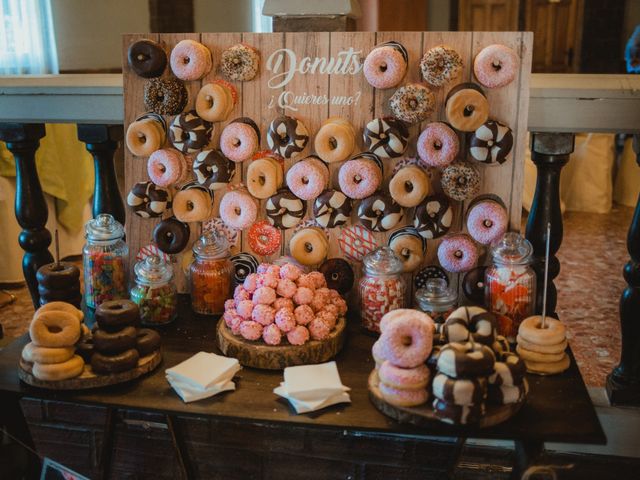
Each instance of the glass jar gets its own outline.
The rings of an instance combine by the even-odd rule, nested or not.
[[[216,231],[208,231],[193,246],[194,260],[190,267],[190,280],[192,308],[196,313],[210,315],[221,315],[224,311],[224,303],[232,294],[232,284],[234,276],[234,268],[230,259],[229,244],[227,238]]]
[[[139,306],[141,322],[149,326],[166,324],[172,322],[177,316],[177,294],[175,286],[172,281],[173,275],[173,268],[163,259],[157,255],[150,255],[134,265],[135,279],[135,286],[131,289],[130,298]]]
[[[123,238],[125,233],[123,226],[109,214],[100,214],[85,224],[85,232],[86,242],[83,248],[83,261],[85,293],[85,302],[88,307],[95,308],[105,301],[116,299],[124,299],[128,298],[127,283],[127,268],[129,249]]]
[[[402,278],[403,263],[391,248],[384,246],[376,249],[365,256],[363,260],[364,271],[359,283],[361,317],[364,328],[375,333],[380,333],[379,324],[382,317],[390,311],[404,307],[404,298],[405,284]]]
[[[457,295],[453,290],[449,288],[446,280],[441,278],[432,278],[426,281],[425,287],[418,289],[415,293],[415,298],[418,308],[429,315],[435,323],[444,323],[446,319],[457,307]]]
[[[493,264],[487,268],[485,276],[485,296],[487,308],[497,315],[499,321],[498,332],[514,342],[520,324],[524,319],[534,314],[536,294],[536,274],[531,266],[533,249],[532,244],[518,233],[508,232],[492,250]]]

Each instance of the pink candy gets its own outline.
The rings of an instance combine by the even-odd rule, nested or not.
[[[238,303],[236,309],[238,314],[245,319],[252,319],[252,313],[254,309],[254,303],[250,300],[243,300]]]
[[[297,291],[297,287],[295,283],[291,280],[285,278],[280,280],[277,285],[276,293],[282,297],[289,298],[293,297]]]
[[[290,331],[296,327],[296,321],[293,313],[289,310],[279,310],[275,316],[275,324],[279,327],[281,331],[286,333]]]
[[[246,321],[246,320],[240,323],[240,333],[242,337],[248,340],[258,340],[262,335],[263,330],[263,326],[256,322],[252,321]]]
[[[299,287],[295,293],[293,297],[294,302],[298,305],[310,304],[313,299],[314,295],[312,290],[306,287]]]
[[[280,278],[287,279],[295,281],[302,273],[300,269],[296,266],[292,264],[284,264],[280,269]]]
[[[319,318],[313,319],[308,326],[308,329],[312,339],[317,340],[322,340],[326,339],[329,335],[331,330],[327,324],[323,320]]]
[[[325,277],[322,273],[317,271],[313,271],[308,274],[308,276],[310,280],[313,284],[316,289],[324,288],[327,286]]]
[[[347,304],[345,300],[341,298],[337,298],[332,300],[332,304],[336,306],[338,309],[338,315],[342,315],[346,314],[348,307],[347,309]]]
[[[280,271],[281,267],[278,265],[272,264],[267,268],[267,272],[265,272],[269,275],[272,275],[276,277],[279,277],[280,275]]]
[[[257,287],[267,287],[275,289],[278,285],[279,280],[277,275],[266,273],[259,277],[257,281]]]
[[[277,345],[281,343],[282,335],[281,331],[276,324],[270,324],[263,329],[262,337],[265,343],[269,345]]]
[[[238,285],[235,289],[234,291],[234,295],[233,297],[237,305],[240,301],[245,300],[252,299],[250,294],[247,290],[246,291],[242,285]]]
[[[331,313],[326,311],[321,311],[316,315],[316,319],[319,319],[323,321],[328,327],[331,331],[334,328],[337,322],[337,317]]]
[[[250,293],[254,292],[258,286],[257,284],[258,280],[258,275],[254,273],[250,273],[252,274],[247,275],[243,283],[244,288]]]
[[[258,265],[257,269],[257,273],[259,274],[263,274],[267,273],[268,270],[271,265],[267,263],[262,263]]]
[[[309,277],[309,274],[303,274],[298,277],[298,278],[296,282],[298,287],[304,287],[308,288],[312,290],[315,290],[315,282],[314,282],[312,277]]]
[[[312,309],[309,305],[301,305],[295,308],[294,313],[296,321],[299,325],[306,325],[311,322],[314,318],[314,313]]]
[[[268,305],[258,304],[253,309],[251,316],[252,320],[264,326],[270,325],[274,322],[276,314],[274,308]]]
[[[309,340],[309,331],[304,326],[298,325],[292,330],[287,333],[287,340],[293,345],[302,345]]]
[[[276,310],[285,309],[293,311],[294,309],[294,305],[293,301],[289,298],[278,297],[276,300],[273,304],[273,306]]]
[[[253,304],[260,304],[271,305],[276,299],[276,293],[274,289],[269,287],[260,287],[254,292],[253,297]]]
[[[233,299],[229,299],[225,301],[224,306],[225,311],[227,310],[234,309],[235,307],[235,302]]]

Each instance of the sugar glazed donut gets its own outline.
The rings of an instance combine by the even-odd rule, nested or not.
[[[244,229],[249,227],[256,221],[258,209],[255,201],[247,191],[235,190],[226,193],[221,200],[219,208],[220,216],[225,223],[229,226],[236,229]]]
[[[178,80],[169,78],[167,79],[153,78],[144,84],[144,104],[146,109],[155,113],[162,115],[175,115],[181,112],[187,104],[188,100],[188,93],[183,83]]]
[[[182,80],[189,81],[200,79],[211,71],[213,61],[211,53],[205,45],[193,40],[186,39],[179,42],[171,51],[170,60],[171,69],[176,77]]]
[[[381,350],[382,354],[389,362],[398,367],[405,368],[413,368],[424,364],[432,350],[433,340],[433,323],[429,316],[416,310],[404,310],[402,315],[398,315],[393,321],[386,323],[379,341],[382,343]]]
[[[212,212],[212,192],[204,187],[195,184],[188,184],[175,194],[173,201],[173,212],[177,220],[187,223],[203,221],[210,217]]]
[[[298,225],[304,217],[306,212],[306,202],[299,198],[288,189],[284,188],[279,190],[267,200],[265,207],[267,219],[270,224],[280,229],[289,229]]]
[[[443,334],[447,342],[467,342],[471,336],[474,341],[484,344],[488,346],[492,346],[496,338],[496,332],[498,321],[495,315],[480,307],[460,307],[451,313],[445,322],[443,329]]]
[[[445,270],[455,273],[466,272],[476,266],[479,255],[478,249],[472,239],[467,234],[453,234],[443,239],[438,248],[437,254],[439,262]]]
[[[454,200],[463,201],[468,199],[477,194],[480,189],[480,174],[476,168],[469,163],[461,162],[454,162],[444,169],[441,176],[441,182],[442,188],[445,194]]]
[[[307,266],[320,264],[327,256],[329,243],[324,233],[321,229],[312,227],[303,228],[293,235],[289,244],[290,253],[293,258],[301,264]]]
[[[158,43],[148,39],[142,39],[131,44],[128,50],[128,63],[132,70],[139,76],[145,78],[151,78],[160,76],[163,72],[167,63],[167,57],[165,51]]]
[[[339,190],[329,189],[321,193],[315,200],[313,204],[313,214],[317,223],[324,228],[334,228],[345,224],[350,218],[352,210],[352,200]]]
[[[488,165],[500,165],[505,162],[513,147],[513,134],[511,129],[497,121],[493,120],[488,120],[476,130],[471,136],[469,153],[472,159]]]
[[[73,346],[65,347],[44,347],[35,345],[32,341],[24,346],[21,356],[24,361],[32,363],[36,362],[42,364],[54,364],[64,362],[73,357],[75,350]]]
[[[389,185],[389,193],[394,200],[403,207],[411,208],[416,206],[422,202],[428,195],[430,188],[430,182],[427,173],[421,168],[415,165],[409,165],[399,169],[390,180]]]
[[[365,77],[369,84],[375,88],[382,89],[392,88],[399,84],[404,77],[407,69],[408,59],[408,53],[404,46],[397,42],[387,42],[377,46],[369,53],[365,59],[363,69]]]
[[[413,272],[419,267],[423,260],[427,245],[425,239],[419,235],[417,231],[412,227],[402,227],[391,234],[389,238],[389,246],[403,262],[403,272]]]
[[[143,218],[159,217],[168,209],[172,207],[172,200],[170,191],[163,187],[158,186],[149,181],[135,183],[127,197],[127,205],[131,207],[135,214]]]
[[[299,198],[305,200],[310,200],[315,198],[327,187],[329,180],[329,171],[324,163],[314,156],[310,156],[296,163],[286,172],[286,183],[290,190]]]
[[[428,50],[421,59],[420,64],[422,75],[425,81],[435,87],[440,87],[458,78],[462,72],[463,62],[457,51],[450,47],[445,45],[439,45]]]
[[[368,150],[382,158],[396,158],[401,156],[406,150],[408,143],[409,132],[406,126],[403,122],[392,117],[385,117],[372,120],[366,126],[363,132],[364,144]]]
[[[174,147],[181,152],[188,154],[195,153],[207,146],[210,140],[214,125],[198,116],[195,110],[190,111],[180,114],[175,117],[169,128],[169,138]]]
[[[250,247],[256,254],[265,256],[273,254],[280,250],[281,240],[281,234],[277,229],[266,221],[262,220],[254,223],[248,231],[248,242]]]
[[[34,345],[44,347],[53,348],[73,346],[80,338],[81,332],[80,323],[77,318],[71,313],[60,311],[46,311],[36,314],[30,324],[29,330],[30,338]]]
[[[264,156],[254,156],[247,169],[247,177],[246,181],[249,192],[256,198],[261,199],[265,199],[275,194],[283,184],[284,176],[281,159],[277,158],[275,154],[269,152],[269,154]]]
[[[448,232],[453,222],[453,210],[449,200],[443,195],[431,195],[425,199],[425,201],[418,206],[415,211],[413,225],[421,236],[427,240],[439,238]]]
[[[189,225],[180,221],[174,217],[163,220],[157,224],[153,231],[153,236],[154,242],[161,251],[168,254],[176,254],[184,250],[188,243],[190,236],[190,229]]]
[[[483,48],[475,57],[473,66],[474,74],[480,83],[487,88],[496,88],[505,86],[512,82],[516,76],[519,65],[519,60],[518,56],[514,50],[504,45],[494,44]]]
[[[197,154],[193,163],[193,169],[197,183],[213,191],[226,187],[230,181],[234,178],[236,171],[236,164],[224,156],[220,150],[204,150]]]
[[[149,157],[147,164],[147,170],[149,177],[153,183],[161,187],[168,187],[178,183],[186,178],[188,171],[187,161],[182,153],[172,148],[155,150]]]
[[[459,140],[457,135],[449,126],[442,122],[432,122],[427,125],[420,135],[417,141],[417,149],[418,155],[421,161],[428,166],[439,168],[444,168],[453,162],[457,157],[459,150]]]
[[[360,221],[367,229],[376,232],[385,232],[394,227],[403,219],[403,208],[397,203],[386,193],[377,192],[361,201],[358,207],[357,214]]]
[[[376,191],[381,184],[383,176],[382,171],[382,163],[377,155],[368,153],[361,153],[343,164],[340,168],[338,178],[340,188],[345,195],[353,199],[362,199],[371,195]]]
[[[287,159],[294,159],[299,156],[306,146],[309,140],[309,135],[306,126],[300,121],[292,117],[281,115],[273,120],[270,124],[267,134],[267,140],[269,148],[274,152]]]
[[[64,362],[51,364],[35,363],[32,368],[33,375],[40,380],[53,381],[58,381],[77,377],[84,371],[84,361],[80,356],[76,355]]]
[[[127,129],[126,138],[126,144],[131,153],[136,156],[146,156],[150,155],[156,150],[160,149],[166,140],[166,124],[163,118],[159,115],[153,113],[149,113],[141,116],[131,123]]]
[[[431,90],[425,86],[417,83],[411,83],[398,88],[390,98],[389,104],[392,114],[398,119],[407,123],[412,124],[418,123],[427,119],[433,111],[435,107],[435,97]]]
[[[506,232],[508,227],[508,214],[504,206],[495,200],[488,198],[472,202],[467,215],[467,229],[472,238],[482,245],[489,245],[494,243],[501,239]]]
[[[230,47],[223,51],[221,58],[220,69],[223,74],[230,79],[236,81],[250,81],[257,75],[259,67],[260,58],[257,50],[249,45],[243,43],[239,43]]]
[[[259,147],[260,137],[260,130],[254,121],[247,117],[242,117],[234,120],[225,126],[220,137],[220,148],[226,157],[235,162],[241,162],[251,158],[257,151]]]
[[[325,162],[330,163],[346,160],[353,152],[356,146],[355,135],[355,129],[347,120],[337,117],[332,117],[324,121],[315,137],[314,146],[316,154]]]
[[[210,122],[219,122],[227,119],[237,102],[237,90],[229,83],[222,80],[218,80],[203,85],[197,95],[195,103],[195,110],[200,117]]]
[[[489,105],[485,95],[481,88],[472,83],[464,83],[456,86],[448,93],[445,105],[445,112],[447,120],[455,130],[469,132],[474,131],[487,121],[489,114]]]

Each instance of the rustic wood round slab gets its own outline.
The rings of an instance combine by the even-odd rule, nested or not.
[[[370,375],[368,380],[370,400],[376,408],[386,415],[393,418],[401,423],[407,423],[419,426],[426,426],[433,425],[433,422],[440,422],[433,411],[431,400],[423,405],[415,407],[401,407],[390,404],[383,397],[378,387],[379,381],[377,370],[373,370]],[[504,422],[516,414],[524,403],[522,402],[500,406],[496,405],[486,405],[486,413],[479,422],[470,426],[483,428],[488,427]]]
[[[55,390],[81,390],[106,386],[126,382],[137,378],[155,369],[160,363],[162,359],[161,351],[157,350],[151,354],[139,359],[137,367],[128,371],[107,375],[97,374],[93,372],[89,364],[85,364],[83,373],[77,377],[65,380],[55,381],[50,381],[37,379],[32,373],[32,364],[28,363],[21,359],[19,365],[19,378],[26,383],[36,387]]]
[[[256,368],[272,370],[281,370],[289,366],[320,363],[327,361],[335,356],[341,349],[344,343],[346,326],[346,318],[339,318],[335,328],[327,339],[321,341],[311,340],[303,345],[292,345],[287,343],[275,346],[268,345],[261,341],[250,341],[234,335],[226,325],[223,319],[219,321],[217,329],[217,337],[220,350],[227,356],[237,358],[242,365]]]

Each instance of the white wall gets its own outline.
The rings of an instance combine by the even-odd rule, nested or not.
[[[252,31],[252,0],[194,0],[194,26],[196,32],[247,32]]]

